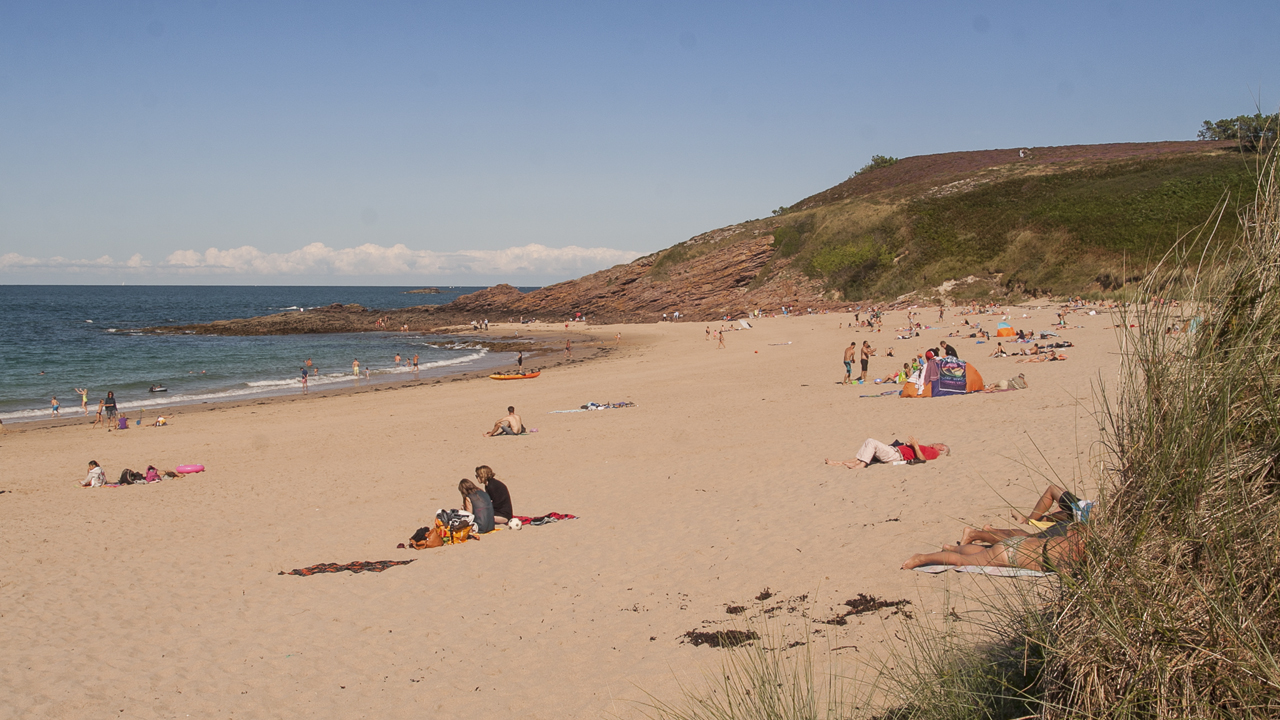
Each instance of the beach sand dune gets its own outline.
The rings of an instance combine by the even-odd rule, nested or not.
[[[869,397],[880,385],[840,386],[842,350],[854,339],[896,349],[897,359],[874,358],[871,374],[883,376],[916,350],[938,343],[958,317],[914,342],[836,327],[853,316],[831,315],[760,319],[753,330],[727,333],[725,350],[704,339],[704,323],[591,328],[606,346],[620,330],[624,344],[602,359],[566,366],[525,382],[474,380],[224,408],[186,407],[169,426],[108,433],[83,426],[25,430],[1,435],[0,638],[6,670],[0,681],[0,718],[399,717],[413,712],[512,711],[534,719],[631,715],[647,691],[668,699],[720,662],[722,651],[680,642],[686,630],[733,627],[726,605],[771,606],[753,600],[765,587],[820,619],[857,593],[911,601],[918,611],[942,610],[945,590],[1003,581],[898,571],[907,556],[958,538],[964,522],[989,523],[1033,502],[1049,478],[1069,484],[1085,479],[1097,436],[1090,382],[1115,377],[1119,351],[1110,316],[1072,316],[1086,327],[1061,331],[1076,344],[1068,362],[1027,365],[984,357],[995,344],[954,341],[990,382],[1025,371],[1030,390],[927,400]],[[572,513],[580,519],[498,533],[458,546],[418,552],[395,548],[439,509],[459,506],[457,481],[490,464],[511,489],[517,514]],[[909,435],[950,444],[955,455],[920,466],[877,466],[857,472],[823,465],[823,458],[851,458],[866,436],[889,441]],[[89,459],[100,461],[112,479],[124,468],[203,463],[206,473],[144,487],[79,489]],[[849,664],[892,643],[897,616],[884,612],[827,629]],[[322,562],[415,559],[379,574],[278,575]],[[480,436],[512,404],[536,433],[513,438]],[[589,403],[626,400],[637,408],[548,415]],[[1047,330],[1055,312],[1045,308],[1021,324]],[[902,323],[902,313],[890,313],[886,328]]]

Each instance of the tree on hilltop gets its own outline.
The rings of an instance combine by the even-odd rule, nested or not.
[[[1280,122],[1280,112],[1265,116],[1259,112],[1253,115],[1242,115],[1235,118],[1227,118],[1212,122],[1207,120],[1203,122],[1201,130],[1197,134],[1197,140],[1238,140],[1244,148],[1254,151],[1268,149],[1276,139],[1277,126]]]

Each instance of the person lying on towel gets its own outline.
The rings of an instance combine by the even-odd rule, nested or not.
[[[826,460],[826,465],[842,465],[851,469],[865,468],[874,462],[889,463],[906,460],[907,464],[922,464],[929,460],[935,460],[941,455],[950,455],[950,447],[941,443],[922,445],[911,435],[906,443],[896,440],[891,444],[886,444],[873,438],[868,438],[854,459],[843,461]]]
[[[940,552],[916,554],[903,563],[902,569],[910,569],[932,565],[997,567],[1020,568],[1044,572],[1058,572],[1080,562],[1085,556],[1084,547],[1087,534],[1087,526],[1081,523],[1073,523],[1064,536],[1049,538],[1011,537],[990,546],[971,544],[959,546],[953,550],[945,550]]]

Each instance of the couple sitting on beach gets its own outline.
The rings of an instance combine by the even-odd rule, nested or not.
[[[1012,514],[1019,523],[1034,526],[1039,531],[1034,533],[1018,529],[998,529],[988,525],[981,530],[966,528],[959,544],[942,546],[940,552],[916,554],[903,563],[902,569],[912,569],[930,566],[972,566],[1018,568],[1042,572],[1054,572],[1079,562],[1084,558],[1084,547],[1088,529],[1086,523],[1092,505],[1051,484],[1042,495],[1029,515]]]
[[[464,542],[471,532],[484,533],[493,531],[497,524],[507,524],[513,516],[511,497],[507,486],[495,477],[494,471],[486,464],[475,468],[475,481],[463,478],[459,483],[458,488],[462,498],[461,510],[439,511],[434,527],[420,528],[410,539],[413,548],[418,549],[438,547],[448,542]]]

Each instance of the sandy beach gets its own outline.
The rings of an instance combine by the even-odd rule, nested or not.
[[[517,712],[531,718],[633,717],[647,694],[669,700],[720,662],[724,651],[681,642],[688,630],[735,627],[772,606],[794,632],[803,614],[820,621],[859,593],[909,602],[914,613],[947,612],[948,593],[988,592],[1014,581],[949,573],[937,577],[898,569],[906,557],[958,539],[964,524],[1005,523],[1011,507],[1028,508],[1048,482],[1086,483],[1097,434],[1092,387],[1115,378],[1120,349],[1111,313],[1069,315],[1067,362],[1028,364],[986,357],[996,344],[948,338],[989,382],[1025,373],[1028,390],[933,399],[868,396],[899,386],[841,385],[843,348],[867,338],[878,350],[870,375],[882,377],[959,326],[964,317],[925,308],[922,338],[894,340],[905,313],[887,313],[882,334],[839,327],[854,316],[842,314],[763,318],[752,329],[727,332],[724,350],[704,338],[705,323],[593,326],[586,333],[613,350],[599,358],[551,369],[536,380],[505,382],[476,379],[183,410],[169,427],[105,432],[78,425],[11,427],[1,436],[0,641],[7,669],[0,681],[0,718],[401,717],[420,712]],[[571,513],[579,519],[495,533],[459,546],[420,551],[395,549],[439,509],[459,506],[458,480],[489,464],[510,488],[516,514]],[[810,636],[853,668],[893,645],[900,617],[885,610]],[[865,438],[892,439],[947,442],[954,455],[921,465],[850,470],[824,465],[824,458],[851,459]],[[122,468],[202,463],[207,472],[147,486],[87,489],[78,487],[92,458],[114,479]],[[297,576],[278,573],[319,563],[415,559],[380,573]],[[516,437],[482,437],[510,404],[536,432]],[[1013,326],[1048,331],[1059,306],[1011,308]],[[637,407],[563,414],[586,403],[625,401]],[[726,614],[729,605],[747,605],[744,616]],[[991,330],[999,316],[977,317]]]

